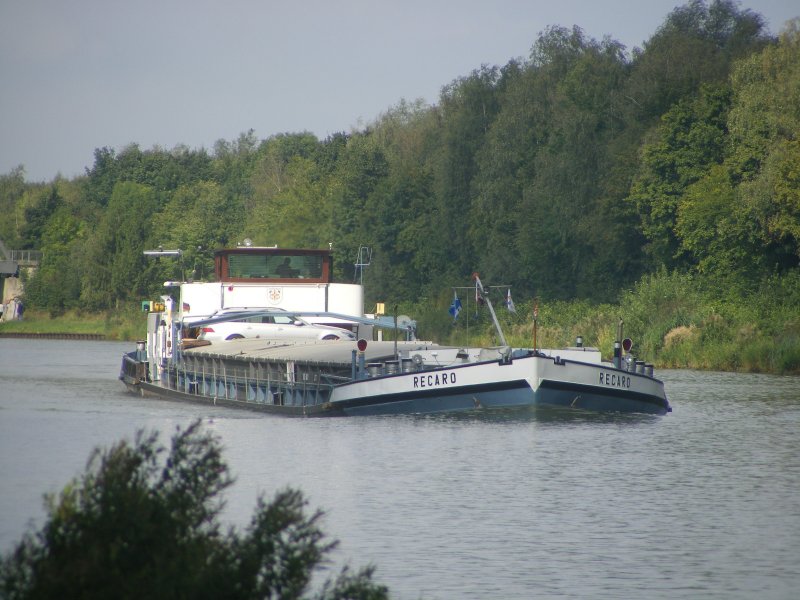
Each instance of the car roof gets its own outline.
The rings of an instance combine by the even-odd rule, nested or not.
[[[282,308],[274,307],[228,307],[217,310],[214,314],[217,314],[229,312],[286,312],[286,310]]]

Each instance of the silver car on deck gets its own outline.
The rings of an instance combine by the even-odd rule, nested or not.
[[[212,342],[240,339],[265,339],[356,340],[355,334],[343,328],[313,324],[291,314],[284,315],[276,314],[284,310],[276,308],[265,309],[224,309],[211,316],[215,318],[222,317],[229,313],[234,320],[217,322],[200,327],[198,338]],[[240,316],[249,312],[256,313],[251,316]],[[265,316],[265,312],[272,313]]]

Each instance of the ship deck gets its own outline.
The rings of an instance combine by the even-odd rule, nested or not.
[[[294,361],[306,364],[334,365],[345,366],[352,364],[353,351],[357,351],[357,342],[345,340],[329,341],[245,339],[240,339],[200,346],[184,350],[186,357],[203,357],[252,361],[281,362]],[[366,363],[390,360],[395,357],[395,341],[371,341],[364,352]],[[415,351],[445,350],[453,348],[423,341],[398,341],[396,348],[398,354],[407,356]]]

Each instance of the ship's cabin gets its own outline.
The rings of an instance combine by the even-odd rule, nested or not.
[[[238,247],[236,248],[218,250],[215,254],[215,274],[218,281],[227,282],[265,282],[288,283],[332,283],[332,255],[330,250],[289,249],[272,247]]]

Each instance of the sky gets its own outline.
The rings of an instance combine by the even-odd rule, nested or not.
[[[118,152],[133,142],[144,150],[157,146],[168,150],[180,145],[212,152],[216,140],[233,140],[252,129],[259,140],[281,133],[309,131],[319,138],[363,128],[404,100],[436,104],[442,87],[484,65],[503,65],[515,58],[527,58],[536,39],[549,26],[581,27],[587,36],[599,40],[608,35],[630,49],[642,46],[675,7],[686,3],[676,0],[119,0],[0,0],[0,176],[22,164],[29,183],[83,175],[93,164],[95,148],[109,147]],[[740,4],[763,15],[771,33],[778,34],[787,20],[800,15],[798,0],[750,0]]]

